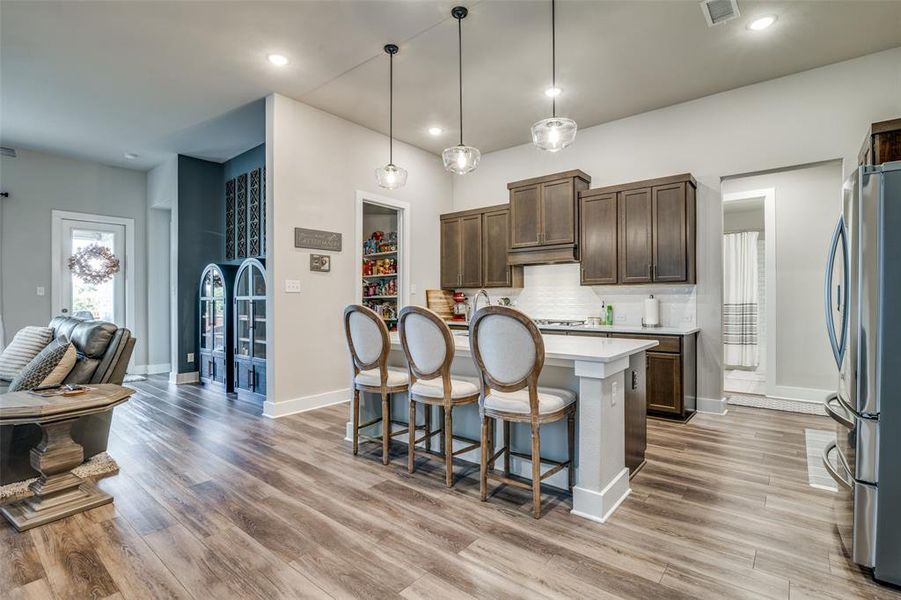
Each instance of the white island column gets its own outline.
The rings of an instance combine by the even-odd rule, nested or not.
[[[574,361],[574,373],[579,379],[578,418],[578,456],[577,483],[573,490],[573,503],[572,514],[603,523],[608,517],[630,493],[629,471],[625,464],[624,392],[625,373],[629,366],[629,357],[623,357],[610,362]]]

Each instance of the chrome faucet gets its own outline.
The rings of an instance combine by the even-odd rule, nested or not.
[[[474,297],[473,304],[473,309],[472,314],[474,315],[479,309],[479,299],[484,296],[487,305],[491,305],[490,297],[487,291],[483,288],[478,291]]]

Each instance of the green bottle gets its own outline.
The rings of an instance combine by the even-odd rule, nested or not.
[[[605,320],[607,325],[614,325],[613,305],[607,304],[606,309],[606,313]]]

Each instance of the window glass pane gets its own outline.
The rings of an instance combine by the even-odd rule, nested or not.
[[[266,296],[265,281],[263,272],[257,269],[254,269],[253,288],[253,294],[259,296]]]
[[[72,295],[72,312],[88,311],[92,314],[93,318],[113,322],[115,319],[115,298],[114,277],[103,283],[95,284],[86,282],[70,272]],[[110,232],[72,229],[71,252],[73,254],[86,247],[93,244],[105,247],[112,251],[114,250],[114,234]]]

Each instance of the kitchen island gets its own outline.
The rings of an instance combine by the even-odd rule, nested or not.
[[[637,387],[637,380],[644,377],[645,352],[658,344],[653,340],[636,340],[600,337],[584,337],[544,334],[545,365],[540,378],[540,385],[569,389],[578,394],[576,466],[576,485],[573,491],[573,514],[603,523],[629,493],[629,471],[625,463],[625,430],[624,411],[626,388]],[[477,370],[471,358],[468,331],[454,333],[455,351],[452,373],[458,377],[477,377]],[[542,456],[565,460],[565,422],[542,425]],[[479,421],[476,406],[460,407],[455,413],[455,434],[478,439]],[[392,332],[389,365],[407,368],[398,335]],[[529,439],[528,427],[518,427],[514,424],[511,443],[514,449],[526,449]],[[547,484],[566,489],[567,475],[564,470],[545,480]],[[406,413],[405,397],[399,395],[393,403],[392,415],[396,418]],[[530,473],[528,461],[514,460],[510,471],[525,476]],[[478,465],[480,452],[476,450],[459,456]],[[374,411],[378,403],[367,398],[367,408]]]

